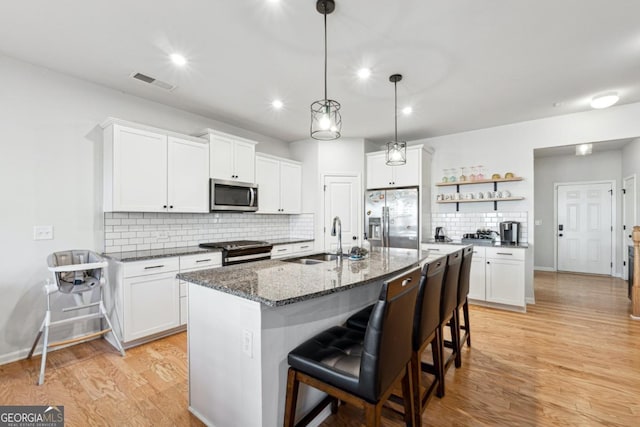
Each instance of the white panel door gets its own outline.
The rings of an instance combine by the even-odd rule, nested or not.
[[[362,194],[359,176],[325,176],[324,181],[324,227],[325,225],[324,242],[325,250],[332,252],[336,251],[338,243],[338,236],[331,236],[331,231],[333,220],[337,215],[340,218],[342,227],[342,245],[344,253],[348,253],[351,247],[359,244],[362,232],[361,219],[363,217],[361,206]]]
[[[557,195],[557,207],[558,211],[557,224],[558,270],[585,273],[610,275],[612,258],[612,186],[608,183],[587,184],[577,184],[559,185]]]
[[[366,185],[367,189],[388,188],[393,186],[393,167],[387,166],[386,163],[385,152],[367,156],[367,180]]]
[[[210,177],[213,178],[225,180],[229,180],[233,179],[234,173],[234,142],[232,139],[225,137],[216,135],[210,143]]]
[[[279,213],[280,203],[280,162],[274,159],[258,156],[256,159],[256,181],[258,185],[258,205],[259,209],[258,213]]]
[[[168,141],[168,198],[169,212],[209,212],[209,150],[207,144],[184,140],[169,136]]]
[[[113,160],[113,210],[124,212],[167,212],[167,136],[143,130],[114,125]]]
[[[628,280],[628,267],[629,263],[628,256],[628,246],[633,246],[632,234],[634,225],[638,225],[637,218],[637,214],[636,209],[637,203],[636,199],[637,195],[636,190],[636,176],[634,175],[623,179],[623,185],[624,189],[623,196],[623,249],[622,247],[623,259],[625,260],[626,264],[623,270],[623,279]]]
[[[234,144],[234,155],[233,159],[234,165],[234,175],[237,180],[242,182],[255,183],[255,148],[254,144],[237,141]]]
[[[302,213],[301,212],[302,199],[301,201],[302,192],[301,179],[302,176],[301,165],[282,162],[280,164],[280,208],[282,209],[281,213],[294,214]]]

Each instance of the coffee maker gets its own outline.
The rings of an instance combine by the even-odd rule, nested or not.
[[[500,223],[500,239],[502,244],[513,245],[519,244],[520,227],[520,223],[515,221],[506,221]]]

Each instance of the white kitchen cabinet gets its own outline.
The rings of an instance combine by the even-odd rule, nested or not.
[[[486,300],[485,271],[485,248],[476,246],[473,251],[470,275],[469,291],[468,298],[470,299],[482,301]]]
[[[520,249],[486,248],[486,268],[485,272],[486,282],[486,301],[497,303],[525,307],[525,283],[524,250]]]
[[[207,269],[221,267],[222,263],[222,257],[220,252],[208,252],[203,254],[180,256],[180,273],[192,272]],[[180,325],[187,325],[188,319],[188,286],[187,282],[180,280],[179,285],[180,290],[179,294],[180,298]]]
[[[257,142],[209,129],[202,131],[202,137],[208,138],[209,142],[210,168],[210,177],[223,180],[235,180],[242,182],[255,183],[255,146]]]
[[[302,172],[301,163],[268,155],[258,154],[256,157],[256,183],[258,184],[259,204],[259,209],[257,213],[282,214],[294,214],[301,213],[302,191],[301,183],[302,177]]]
[[[390,166],[386,165],[386,152],[382,151],[367,154],[367,189],[384,188],[390,188],[422,185],[422,179],[421,162],[422,150],[422,146],[416,146],[414,147],[407,147],[406,164],[399,166]]]
[[[105,292],[105,303],[116,333],[127,348],[154,339],[183,330],[188,318],[187,307],[187,288],[186,283],[177,279],[176,275],[180,272],[187,272],[219,267],[223,264],[220,252],[207,252],[194,255],[188,255],[129,262],[110,261],[108,286]]]
[[[127,212],[208,212],[208,147],[206,141],[188,136],[115,119],[111,119],[103,123],[104,134],[104,211]]]
[[[314,251],[314,242],[312,241],[298,243],[288,244],[274,245],[271,252],[271,259],[277,259],[284,258],[294,256],[299,256],[309,254]]]

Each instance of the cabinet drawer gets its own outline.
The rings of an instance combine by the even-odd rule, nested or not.
[[[446,255],[455,252],[464,248],[464,245],[458,245],[436,244],[428,244],[422,243],[420,248],[424,250],[428,249],[432,255]]]
[[[524,261],[524,249],[506,248],[485,248],[486,254],[486,258],[497,259],[502,259],[509,260],[507,259],[515,260]]]
[[[200,254],[192,255],[180,256],[180,271],[211,268],[220,267],[222,264],[222,256],[220,252],[209,252]]]
[[[301,243],[293,244],[294,248],[294,252],[297,253],[304,253],[313,251],[314,247],[314,242],[305,242]]]
[[[271,258],[275,259],[287,256],[293,253],[293,245],[288,244],[290,245],[279,245],[273,246],[271,253]]]
[[[171,272],[179,270],[179,257],[171,257],[169,258],[161,258],[146,260],[145,261],[131,262],[124,263],[123,274],[125,278],[164,273]]]

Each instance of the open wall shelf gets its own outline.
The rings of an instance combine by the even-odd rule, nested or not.
[[[435,183],[436,187],[441,187],[456,186],[456,193],[460,193],[460,186],[468,185],[487,184],[493,184],[493,192],[498,191],[498,183],[520,181],[524,179],[521,177],[515,177],[513,178],[491,179],[470,181],[452,182],[445,182]],[[497,206],[498,202],[523,200],[525,197],[513,196],[509,197],[495,198],[487,198],[448,200],[439,200],[435,203],[442,204],[456,203],[456,211],[459,211],[459,203],[470,203],[493,202],[494,206],[494,210],[497,210]]]

